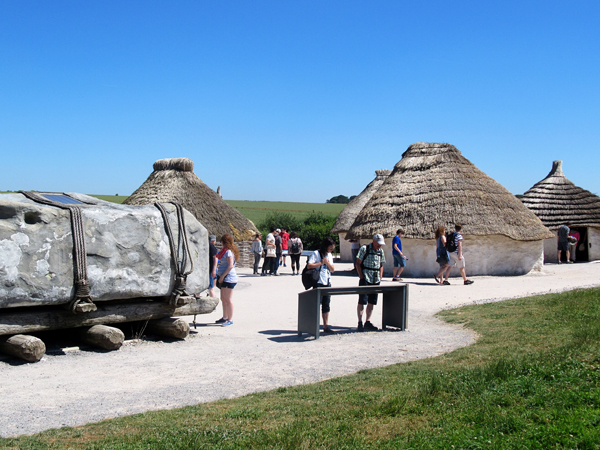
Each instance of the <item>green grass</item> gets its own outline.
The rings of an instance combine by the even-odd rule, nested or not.
[[[305,218],[310,214],[314,212],[321,212],[328,215],[337,216],[346,205],[342,204],[314,203],[286,202],[252,201],[226,200],[226,202],[237,209],[243,215],[255,224],[262,223],[269,213],[277,212],[288,213],[294,217],[301,220]]]
[[[241,448],[264,449],[599,449],[600,443],[600,289],[591,289],[461,308],[440,313],[443,319],[475,330],[481,337],[474,345],[435,358],[360,372],[310,385],[286,388],[169,411],[151,412],[74,428],[52,430],[30,437],[0,440],[0,447],[25,449],[60,448],[121,449],[194,449],[203,448],[236,449]]]

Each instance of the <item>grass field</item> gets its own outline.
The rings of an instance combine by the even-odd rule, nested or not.
[[[52,430],[33,436],[0,440],[0,448],[29,449],[197,449],[201,448],[234,449],[586,449],[600,449],[600,288],[464,307],[440,313],[440,318],[475,330],[481,336],[474,345],[434,358],[368,370],[310,385],[286,388],[174,410],[151,412],[74,428]]]
[[[288,213],[299,219],[303,219],[313,212],[319,212],[336,217],[346,205],[342,204],[286,202],[254,201],[227,200],[225,201],[238,210],[242,215],[250,220],[255,224],[262,222],[269,213],[276,212]],[[128,196],[102,195],[91,194],[91,196],[107,201],[115,203],[122,203]]]

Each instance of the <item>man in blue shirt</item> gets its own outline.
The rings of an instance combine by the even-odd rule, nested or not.
[[[392,241],[392,253],[394,261],[393,276],[393,281],[403,281],[400,276],[404,269],[406,265],[406,261],[408,258],[403,254],[402,249],[401,237],[404,235],[403,229],[398,229],[396,235]]]

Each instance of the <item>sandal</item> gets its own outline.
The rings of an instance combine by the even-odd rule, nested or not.
[[[436,276],[438,275],[434,276],[434,280],[435,280],[437,284],[440,284],[440,281],[438,277]]]
[[[450,285],[449,281],[446,280],[441,284],[446,285]]]

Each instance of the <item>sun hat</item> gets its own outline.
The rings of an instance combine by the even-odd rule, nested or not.
[[[381,245],[385,245],[385,241],[383,236],[380,234],[376,234],[373,236],[373,240],[379,244]]]

